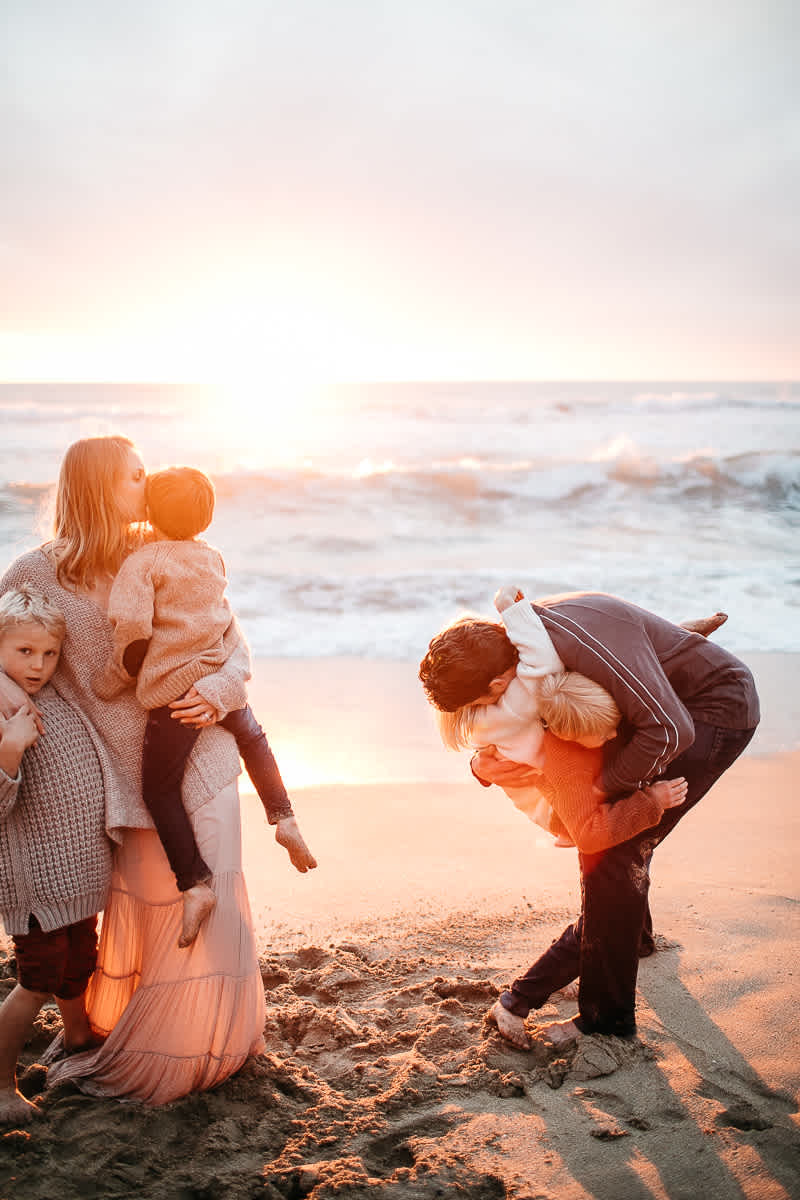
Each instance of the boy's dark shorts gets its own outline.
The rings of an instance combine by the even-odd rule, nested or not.
[[[44,932],[32,913],[29,919],[29,932],[24,935],[14,935],[13,940],[17,966],[17,979],[19,984],[30,991],[51,994],[62,999],[70,999],[80,996],[85,990],[97,963],[97,915],[49,932]]]

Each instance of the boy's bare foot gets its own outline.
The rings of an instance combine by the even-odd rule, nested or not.
[[[183,892],[183,909],[182,928],[178,943],[179,948],[185,948],[192,944],[198,935],[201,926],[216,906],[217,900],[212,888],[206,883],[202,882]]]
[[[296,820],[294,817],[280,819],[277,823],[275,836],[277,843],[286,849],[292,863],[299,872],[304,873],[317,867],[317,862],[305,843]]]
[[[573,1019],[554,1022],[539,1027],[536,1031],[536,1037],[558,1049],[566,1048],[573,1044],[582,1036],[581,1032],[575,1024]]]
[[[498,999],[486,1015],[486,1019],[495,1025],[502,1038],[517,1047],[525,1050],[530,1049],[530,1042],[527,1035],[523,1018],[507,1010]]]
[[[6,1088],[0,1091],[0,1125],[12,1125],[16,1126],[28,1123],[41,1114],[41,1110],[34,1104],[26,1099],[16,1088],[12,1089]]]
[[[727,621],[728,615],[723,612],[717,612],[710,617],[692,620],[688,620],[681,623],[683,628],[707,637]]]

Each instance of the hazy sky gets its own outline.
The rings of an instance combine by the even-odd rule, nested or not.
[[[336,378],[797,378],[800,374],[800,116],[795,3],[764,0],[667,4],[629,0],[144,0],[126,6],[94,0],[3,0],[0,87],[3,155],[0,188],[0,378],[193,378],[307,373]]]

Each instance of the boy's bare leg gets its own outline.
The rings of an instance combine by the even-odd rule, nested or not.
[[[26,1099],[18,1090],[16,1084],[16,1064],[37,1014],[47,998],[46,994],[33,992],[17,984],[0,1007],[0,1124],[17,1125],[30,1122],[40,1111],[37,1106]]]
[[[488,1020],[496,1026],[500,1034],[504,1039],[520,1049],[530,1049],[530,1042],[527,1035],[523,1018],[507,1010],[498,999],[486,1015]]]
[[[693,619],[681,622],[681,626],[691,632],[695,632],[707,637],[727,621],[728,617],[726,613],[718,612],[709,617],[705,618]]]
[[[203,923],[216,906],[217,900],[214,892],[208,883],[200,882],[183,892],[183,909],[182,928],[178,943],[179,948],[186,948],[194,942]]]
[[[64,1031],[64,1049],[70,1054],[95,1047],[101,1044],[103,1039],[94,1034],[89,1023],[85,1003],[85,992],[79,996],[72,998],[56,997],[62,1019]]]
[[[304,873],[317,867],[317,862],[304,841],[295,817],[281,818],[277,823],[275,837],[277,842],[287,850],[292,863],[300,873]]]

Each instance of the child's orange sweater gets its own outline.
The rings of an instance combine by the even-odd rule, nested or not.
[[[541,789],[579,850],[586,853],[596,853],[623,842],[646,829],[658,824],[665,808],[642,790],[612,802],[598,803],[592,792],[592,785],[601,772],[603,760],[603,748],[590,749],[559,738],[547,730],[541,743],[544,760]]]

